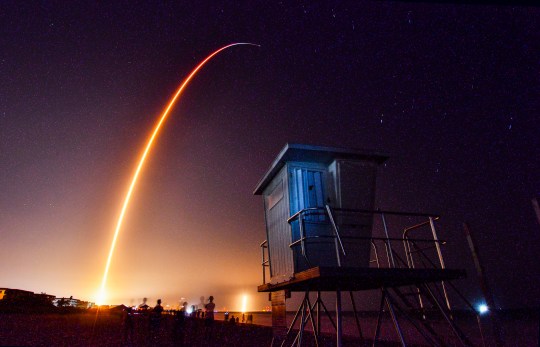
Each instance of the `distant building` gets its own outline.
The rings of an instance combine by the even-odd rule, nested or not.
[[[52,303],[56,296],[52,295],[43,292],[39,294],[33,294],[40,298],[44,299],[44,300]]]
[[[92,302],[79,300],[78,305],[77,303],[77,308],[82,308],[87,309],[91,308],[96,304]]]
[[[77,299],[74,299],[72,295],[68,298],[57,298],[52,301],[55,306],[60,307],[70,307],[86,309],[90,308],[95,305],[94,304],[94,303]]]
[[[29,291],[17,289],[5,288],[0,288],[0,302],[4,308],[9,307],[29,308],[30,307],[50,307],[55,296],[44,293],[36,293]]]
[[[70,307],[86,309],[93,307],[94,303],[92,302],[75,299],[72,296],[68,298],[56,298],[56,296],[45,293],[36,293],[24,290],[7,288],[0,288],[0,300],[10,301],[15,304],[36,305],[52,304],[58,307]]]
[[[5,288],[0,288],[0,300],[10,300],[25,299],[34,297],[34,292],[17,289]]]

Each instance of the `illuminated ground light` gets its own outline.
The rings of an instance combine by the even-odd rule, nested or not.
[[[484,314],[488,312],[489,311],[489,307],[485,304],[480,304],[478,307],[478,311],[480,314]]]

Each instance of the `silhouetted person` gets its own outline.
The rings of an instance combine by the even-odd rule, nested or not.
[[[201,308],[201,309],[205,307],[205,298],[206,297],[202,296],[200,297],[200,301],[198,305],[197,306]]]
[[[215,304],[213,303],[214,297],[212,296],[209,297],[209,301],[205,306],[205,318],[208,323],[207,324],[207,325],[212,324],[214,320],[214,316]]]
[[[161,299],[158,299],[157,301],[157,305],[153,308],[153,312],[155,316],[161,318],[161,315],[164,310],[162,305],[161,304]]]
[[[160,333],[161,315],[163,311],[163,306],[161,306],[161,299],[157,299],[157,305],[154,307],[150,316],[150,336],[153,341],[151,342],[154,343],[158,343],[159,335]]]
[[[224,313],[224,321],[227,322],[228,322],[229,318],[229,313],[228,311]]]
[[[229,318],[229,324],[234,325],[235,325],[236,321],[234,315],[230,315],[232,316]]]
[[[205,318],[206,336],[209,341],[211,338],[212,333],[212,329],[214,322],[214,312],[215,306],[214,301],[213,303],[214,298],[213,296],[209,296],[209,302],[204,306],[205,308],[206,313]]]
[[[123,312],[122,320],[123,332],[124,332],[123,337],[123,341],[124,345],[133,345],[134,322],[133,314],[132,309],[131,307],[126,307],[126,308]]]
[[[186,319],[187,302],[183,302],[182,306],[176,313],[174,323],[174,330],[175,344],[179,346],[183,346],[184,344],[184,339]]]

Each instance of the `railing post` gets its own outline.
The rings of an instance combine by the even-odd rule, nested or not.
[[[336,346],[338,347],[342,347],[342,310],[341,303],[341,291],[337,290],[339,291],[336,291]]]
[[[377,247],[374,241],[372,239],[371,242],[374,252],[375,257],[375,261],[377,265],[377,268],[380,268],[380,264],[379,263]]]
[[[436,231],[434,223],[433,217],[429,216],[429,222],[433,236],[435,243],[436,250],[440,261],[441,269],[445,269],[445,266],[442,254],[438,237]],[[448,310],[451,312],[451,307],[446,289],[444,282],[445,281],[441,281],[443,292]]]
[[[404,250],[407,262],[408,269],[412,267],[410,257],[411,259],[412,255],[410,251],[410,247],[408,239],[404,231],[403,236],[403,242]]]
[[[307,263],[308,267],[311,267],[311,264],[307,255],[305,243],[306,235],[305,236],[304,219],[304,213],[300,213],[298,216],[299,228],[300,233],[301,249],[302,254]]]
[[[327,212],[329,218],[333,227],[334,231],[334,237],[335,245],[336,257],[338,265],[338,267],[341,267],[341,258],[338,245],[340,246],[342,251],[345,256],[346,254],[339,233],[338,228],[329,205],[325,205]]]
[[[263,240],[265,241],[261,244],[262,258],[263,277],[263,284],[266,284],[266,260],[264,257],[264,249],[267,248],[268,248],[268,240]]]
[[[405,235],[403,239],[406,240],[406,249],[407,259],[409,267],[410,268],[414,269],[415,267],[414,259],[413,258],[411,248],[411,243],[408,238],[408,235],[405,239]],[[423,318],[425,321],[426,317],[424,310],[424,306],[423,301],[420,290],[417,286],[416,290],[418,298],[418,301]],[[415,245],[414,242],[413,245]]]
[[[298,216],[299,228],[300,237],[301,245],[301,251],[303,256],[306,257],[304,241],[305,241],[304,238],[303,218],[303,214],[302,213]]]
[[[386,249],[387,249],[387,254],[389,262],[389,264],[391,268],[395,268],[395,262],[391,245],[389,238],[389,234],[385,217],[384,213],[381,213],[381,217],[384,228],[385,235],[387,240],[386,241],[388,245]]]
[[[268,267],[269,267],[269,260],[266,260],[265,257],[265,248],[268,249],[268,240],[264,240],[260,245],[262,253],[262,261],[261,265],[262,265],[263,284],[266,284],[266,277],[265,272],[266,272],[265,268]]]
[[[264,247],[265,246],[261,245],[262,257],[262,270],[263,284],[265,284],[266,283],[265,278],[265,262]]]

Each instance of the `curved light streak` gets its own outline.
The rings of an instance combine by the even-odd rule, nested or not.
[[[111,262],[114,252],[117,240],[130,199],[142,168],[149,152],[152,147],[153,143],[159,132],[170,111],[188,83],[207,62],[222,51],[234,46],[241,45],[251,45],[259,47],[261,46],[251,43],[232,43],[221,48],[215,51],[204,59],[199,65],[197,65],[182,83],[172,98],[163,112],[148,141],[134,173],[119,216],[108,256],[101,284],[101,288],[96,301],[98,305],[103,303],[105,299],[105,287]]]

